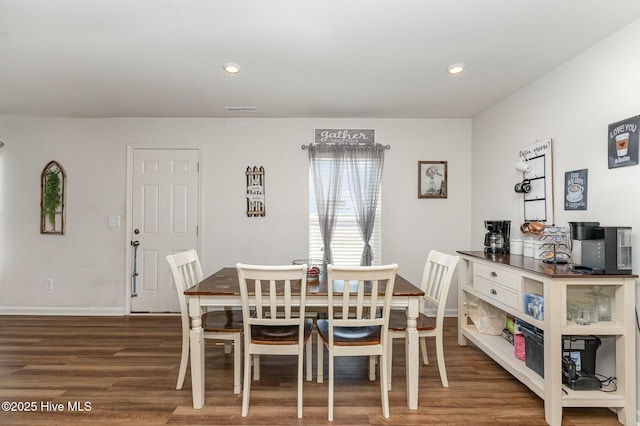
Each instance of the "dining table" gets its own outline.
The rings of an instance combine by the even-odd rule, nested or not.
[[[184,292],[188,300],[190,323],[190,353],[192,385],[192,397],[194,409],[202,409],[205,402],[205,382],[204,331],[202,325],[202,315],[210,307],[225,308],[242,307],[238,275],[236,267],[224,267]],[[395,280],[392,301],[392,309],[405,309],[407,318],[405,356],[406,366],[406,395],[408,408],[415,411],[418,407],[419,359],[419,341],[418,332],[416,328],[419,311],[420,299],[424,292],[397,273]],[[328,292],[327,273],[322,273],[319,278],[307,282],[306,289],[306,307],[328,307]],[[335,304],[341,303],[342,299],[334,299]],[[295,290],[292,296],[296,297]]]

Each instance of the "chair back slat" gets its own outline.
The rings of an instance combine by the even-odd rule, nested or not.
[[[291,289],[292,285],[290,280],[285,280],[285,289],[284,287],[285,292],[284,315],[286,319],[291,319],[292,317],[292,305],[293,305],[291,293]]]
[[[377,314],[377,307],[379,291],[379,282],[380,281],[376,280],[372,282],[371,297],[371,301],[370,306],[372,307],[368,310],[369,314],[371,320],[375,319]]]
[[[349,290],[347,290],[351,287],[351,283],[350,280],[345,280],[344,283],[342,295],[342,312],[341,314],[343,318],[347,318],[349,316],[349,312],[351,308],[350,305],[350,300],[351,294]],[[331,307],[331,302],[330,305]]]
[[[277,289],[276,280],[271,279],[269,282],[268,301],[269,299],[269,312],[271,316],[275,317],[279,316],[278,315]],[[283,304],[282,309],[285,309],[285,304]],[[286,280],[284,284],[286,286]]]
[[[254,280],[254,289],[255,305],[254,309],[255,309],[257,318],[261,318],[264,316],[263,311],[263,305],[264,307],[263,298],[262,284],[261,280]]]

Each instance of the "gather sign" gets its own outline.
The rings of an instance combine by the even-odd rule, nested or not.
[[[373,144],[375,141],[375,131],[372,129],[315,129],[315,143],[320,144],[360,143],[369,143]]]

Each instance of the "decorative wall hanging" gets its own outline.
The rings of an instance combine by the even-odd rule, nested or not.
[[[327,144],[354,143],[367,143],[371,144],[375,143],[375,130],[371,129],[315,129],[315,143]]]
[[[565,173],[564,198],[564,202],[565,210],[587,210],[587,200],[588,178],[588,169],[583,169],[579,170],[571,171]]]
[[[247,199],[247,208],[246,213],[248,217],[262,216],[266,216],[265,205],[264,184],[265,172],[263,167],[254,166],[253,168],[247,167],[246,173],[247,193],[246,197]]]
[[[608,125],[608,169],[615,168],[638,164],[639,138],[640,115]]]
[[[554,224],[553,172],[552,149],[551,139],[539,141],[520,150],[518,160],[517,169],[522,171],[522,182],[526,180],[529,186],[529,191],[523,194],[523,207],[522,214],[524,222],[543,222],[549,224]],[[527,167],[519,167],[520,162],[524,162]]]
[[[448,181],[447,170],[447,161],[418,161],[418,198],[447,198],[447,185]]]
[[[363,146],[361,145],[371,146],[375,145],[375,129],[314,129],[314,140],[313,145],[322,146]],[[310,145],[303,145],[300,147],[304,150],[308,149]],[[384,149],[390,149],[390,145],[384,145]]]
[[[65,230],[65,208],[66,186],[66,174],[62,166],[57,161],[50,161],[44,168],[41,175],[41,211],[40,230],[41,234],[54,234],[63,235]]]

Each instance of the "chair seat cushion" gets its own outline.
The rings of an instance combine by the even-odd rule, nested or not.
[[[205,332],[243,332],[243,316],[241,310],[226,310],[224,311],[213,311],[205,313],[202,318],[203,324],[203,328]]]
[[[375,345],[380,344],[381,335],[380,334],[381,329],[380,326],[370,326],[368,327],[334,327],[334,345],[339,346],[356,346]],[[318,335],[322,338],[324,342],[328,344],[329,340],[329,320],[319,319],[316,324],[317,324]]]
[[[252,325],[251,336],[252,343],[261,344],[283,345],[298,344],[298,332],[299,328],[297,325],[283,326],[274,326]],[[313,326],[313,319],[309,318],[306,318],[304,324],[304,340],[305,342],[310,338]]]
[[[396,331],[402,331],[406,330],[406,325],[407,319],[405,311],[393,310],[390,312],[389,325],[389,330]],[[436,326],[436,317],[428,317],[421,313],[417,319],[417,330],[434,330]]]

